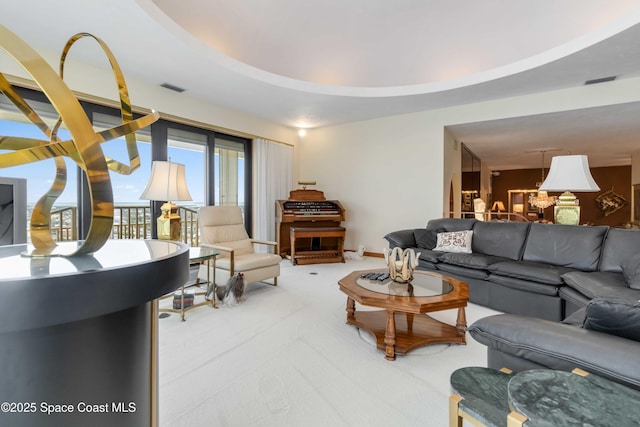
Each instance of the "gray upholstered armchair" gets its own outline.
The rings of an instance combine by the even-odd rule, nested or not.
[[[215,276],[217,285],[224,285],[230,277],[239,272],[243,272],[246,284],[262,281],[273,278],[273,285],[277,286],[277,278],[280,272],[281,256],[271,253],[259,253],[254,251],[254,244],[264,244],[272,246],[275,253],[276,242],[254,240],[249,237],[244,226],[241,209],[236,206],[207,206],[199,209],[200,245],[216,248],[220,253],[216,261],[216,269]],[[200,279],[206,279],[206,265],[202,265],[198,275]]]

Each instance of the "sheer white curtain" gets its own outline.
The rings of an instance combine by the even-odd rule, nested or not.
[[[289,192],[292,188],[293,147],[278,143],[261,139],[253,139],[253,156],[254,172],[253,176],[254,208],[255,215],[254,222],[253,237],[257,239],[275,241],[275,201],[289,198]],[[265,250],[264,245],[256,245],[256,251]]]

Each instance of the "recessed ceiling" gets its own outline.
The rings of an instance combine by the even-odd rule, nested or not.
[[[49,0],[20,0],[2,4],[2,23],[38,50],[57,56],[69,37],[84,30],[102,38],[114,52],[126,77],[160,85],[165,83],[185,89],[180,97],[191,97],[288,126],[310,128],[580,86],[588,80],[617,75],[618,80],[640,76],[640,0],[482,0],[396,0],[239,0],[112,0],[108,2],[65,0],[65,7]],[[573,135],[597,122],[610,144],[606,153],[629,159],[628,144],[639,132],[633,110],[624,113],[626,107],[612,106],[602,110],[560,113],[505,121],[454,126],[453,131],[479,155],[487,153],[497,170],[524,163],[512,161],[524,150],[553,145],[559,140],[571,147]],[[98,49],[73,46],[72,59],[108,69]],[[516,132],[536,136],[528,139],[513,137]],[[582,150],[590,149],[585,138],[580,137]],[[0,72],[6,58],[0,51]],[[529,167],[539,167],[534,155]],[[503,142],[498,148],[490,144],[498,140]]]
[[[214,50],[247,66],[245,71],[252,76],[269,80],[271,74],[303,82],[343,88],[343,95],[367,93],[354,88],[367,89],[370,94],[383,93],[373,89],[403,88],[402,92],[414,94],[477,83],[539,66],[590,45],[618,31],[624,17],[638,7],[638,1],[580,0],[536,0],[493,0],[458,2],[443,0],[360,0],[338,1],[317,0],[239,1],[217,0],[152,0],[158,8],[185,31]],[[322,90],[307,85],[308,90]]]

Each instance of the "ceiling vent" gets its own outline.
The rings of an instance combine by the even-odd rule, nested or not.
[[[616,76],[607,76],[609,77],[605,77],[589,80],[585,81],[585,85],[588,85],[602,83],[612,81],[616,79],[618,77]]]
[[[185,89],[172,85],[168,83],[162,83],[160,86],[165,88],[176,92],[181,93],[185,91]]]

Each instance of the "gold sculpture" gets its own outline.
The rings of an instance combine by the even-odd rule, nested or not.
[[[56,169],[55,179],[49,191],[39,199],[34,208],[30,222],[30,232],[34,250],[30,255],[37,256],[63,255],[68,256],[92,253],[100,249],[110,237],[113,224],[113,196],[109,174],[109,170],[128,175],[140,166],[140,162],[134,132],[152,124],[160,117],[155,111],[134,121],[126,83],[121,70],[111,51],[102,40],[87,33],[79,33],[70,38],[63,50],[60,60],[60,76],[56,73],[40,55],[26,43],[4,26],[0,25],[0,46],[26,70],[47,97],[60,116],[52,130],[15,90],[1,72],[0,75],[0,89],[34,125],[40,129],[47,139],[39,139],[8,136],[0,136],[0,149],[14,151],[0,154],[0,167],[16,166],[46,159],[54,158]],[[64,65],[71,46],[82,37],[89,37],[97,41],[108,58],[118,87],[123,124],[101,132],[95,132],[90,121],[76,97],[63,81]],[[66,167],[62,156],[68,156],[85,172],[89,190],[92,216],[86,239],[72,253],[63,253],[53,240],[50,229],[51,208],[66,186]],[[105,156],[99,144],[125,135],[129,166]],[[58,138],[57,131],[63,122],[71,135],[71,140],[63,141]]]

